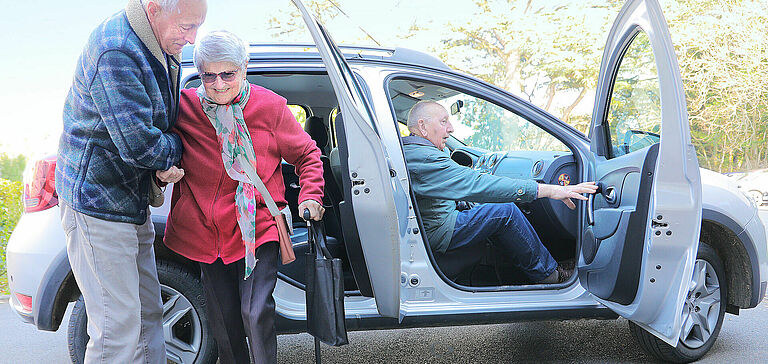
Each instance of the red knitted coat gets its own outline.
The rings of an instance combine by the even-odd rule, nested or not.
[[[228,176],[223,166],[220,147],[213,127],[203,111],[195,88],[181,91],[179,110],[180,114],[173,130],[182,138],[183,150],[180,166],[186,174],[173,188],[170,213],[167,221],[164,241],[168,248],[192,260],[211,264],[220,256],[226,265],[244,257],[244,247],[235,212],[234,196],[238,183]],[[281,165],[283,159],[296,167],[301,187],[299,202],[310,199],[321,202],[323,194],[323,169],[319,150],[313,140],[305,133],[288,108],[284,98],[262,87],[251,85],[250,97],[243,112],[252,139],[257,160],[257,172],[280,209],[286,205]],[[266,242],[278,240],[277,228],[261,196],[257,194],[256,229],[256,247]]]

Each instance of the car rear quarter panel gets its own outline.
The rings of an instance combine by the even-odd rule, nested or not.
[[[66,250],[66,243],[60,223],[59,207],[56,206],[47,210],[33,213],[27,213],[22,215],[8,242],[7,251],[7,269],[10,290],[12,294],[18,293],[35,298],[44,275],[59,254]],[[36,312],[35,301],[33,299],[33,312]]]

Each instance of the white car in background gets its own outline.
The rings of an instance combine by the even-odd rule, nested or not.
[[[745,193],[759,206],[768,204],[768,169],[758,169],[756,170],[735,174],[731,176],[737,184],[738,188],[742,190]]]

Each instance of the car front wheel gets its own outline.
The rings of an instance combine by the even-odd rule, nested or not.
[[[727,295],[727,287],[724,268],[720,259],[712,248],[704,243],[700,243],[694,268],[693,276],[689,284],[689,290],[681,313],[683,325],[677,347],[673,347],[666,343],[632,322],[628,322],[630,330],[642,349],[658,359],[670,362],[685,363],[697,360],[704,356],[712,346],[718,335],[724,318]]]
[[[170,363],[191,364],[215,363],[218,356],[215,343],[208,329],[208,319],[204,309],[204,300],[199,276],[176,264],[162,261],[157,263],[157,268],[161,289],[161,296],[163,304],[163,329],[165,340],[167,361]],[[83,363],[87,343],[89,339],[87,332],[87,319],[84,302],[82,297],[76,301],[71,314],[68,330],[68,344],[70,356],[73,363]]]

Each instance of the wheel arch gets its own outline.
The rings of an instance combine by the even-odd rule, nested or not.
[[[701,239],[712,247],[723,262],[728,290],[728,300],[726,308],[728,313],[738,314],[740,308],[753,308],[760,302],[759,266],[754,244],[749,235],[744,233],[744,227],[738,224],[728,216],[716,211],[704,209],[702,216]]]
[[[68,258],[66,249],[63,249],[53,260],[47,271],[45,273],[39,286],[38,291],[35,295],[35,301],[33,306],[35,322],[36,327],[40,330],[47,331],[57,331],[62,321],[69,302],[75,301],[79,297],[80,292],[72,272]]]
[[[163,241],[166,223],[164,219],[156,218],[153,214],[153,222],[155,233],[154,248],[156,261],[169,261],[180,265],[194,273],[199,273],[200,269],[199,264],[173,251],[166,246]]]
[[[35,298],[33,308],[36,327],[40,330],[47,331],[58,331],[69,303],[77,300],[81,294],[71,269],[66,249],[63,249],[55,258],[44,275]],[[199,265],[192,261],[168,249],[163,242],[165,227],[165,221],[153,221],[156,234],[154,247],[156,255],[156,261],[169,261],[180,265],[194,273],[199,273]]]

